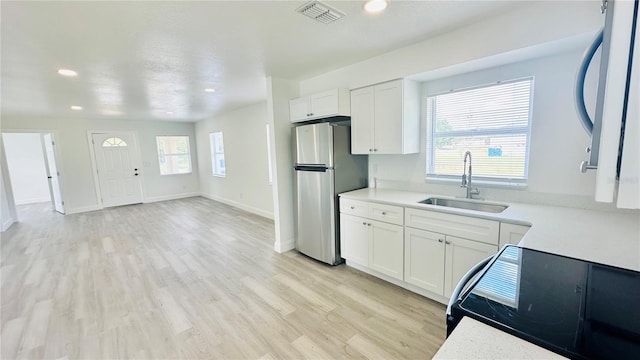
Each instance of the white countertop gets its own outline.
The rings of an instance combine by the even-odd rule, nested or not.
[[[522,225],[532,225],[519,244],[520,246],[629,269],[640,272],[640,211],[627,211],[623,212],[588,210],[572,208],[518,203],[503,203],[510,205],[505,211],[496,214],[417,203],[432,196],[443,197],[447,196],[383,189],[362,189],[340,194],[341,197],[357,200],[377,202],[387,204],[475,217]],[[557,359],[562,357],[535,345],[472,319],[465,317],[435,355],[434,359]]]
[[[529,359],[566,359],[566,358],[533,344],[502,331],[488,326],[468,317],[464,317],[457,326],[454,331],[434,356],[433,359]]]
[[[501,213],[490,213],[423,204],[417,203],[432,196],[443,197],[447,196],[404,191],[381,189],[362,189],[339,194],[344,198],[381,203],[495,220],[520,225],[532,225],[519,244],[520,246],[633,270],[640,271],[640,211],[629,211],[621,212],[578,209],[574,208],[517,203],[493,202],[508,204],[508,208]]]

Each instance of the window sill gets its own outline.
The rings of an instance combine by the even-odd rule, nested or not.
[[[213,175],[214,177],[221,178],[226,178],[226,175],[214,174]]]
[[[168,176],[185,175],[189,175],[193,173],[191,170],[190,172],[180,173],[174,173],[162,174],[159,175],[163,176]]]
[[[504,181],[480,180],[472,179],[472,183],[473,187],[478,186],[494,188],[504,188],[521,190],[525,190],[528,185],[527,183]],[[425,176],[425,182],[429,183],[433,183],[455,185],[460,185],[461,181],[459,178],[440,177],[434,176]]]

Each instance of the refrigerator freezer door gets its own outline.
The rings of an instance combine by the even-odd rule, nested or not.
[[[334,167],[333,160],[333,127],[328,123],[315,124],[296,127],[294,129],[294,138],[296,150],[295,164],[314,164],[323,165],[330,168]]]
[[[332,169],[318,168],[314,171],[296,171],[297,189],[297,241],[296,248],[302,253],[313,258],[333,265],[339,260],[336,255],[337,244],[336,234],[334,190],[334,174]]]

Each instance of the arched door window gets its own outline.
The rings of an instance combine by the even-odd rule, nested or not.
[[[117,137],[112,137],[105,140],[102,145],[104,147],[126,147],[127,143],[122,139]]]

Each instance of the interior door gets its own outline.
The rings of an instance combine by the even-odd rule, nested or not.
[[[46,132],[43,136],[45,151],[45,159],[47,164],[47,168],[49,187],[55,211],[65,215],[64,204],[61,193],[58,168],[56,163],[55,150],[55,142],[52,134]]]
[[[140,203],[142,202],[142,191],[140,179],[140,168],[136,143],[133,135],[128,133],[92,133],[92,139],[93,145],[102,201],[104,207],[108,207]]]

